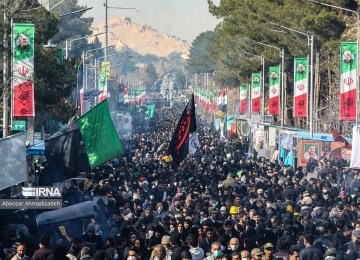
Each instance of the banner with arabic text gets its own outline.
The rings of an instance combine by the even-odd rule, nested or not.
[[[260,112],[261,100],[261,73],[252,73],[252,78],[251,76],[252,81],[251,86],[251,101],[252,99],[251,106],[251,112],[255,112],[259,113]]]
[[[24,24],[14,23],[12,29],[12,50],[13,54],[12,63],[12,105],[13,103],[12,112],[14,117],[31,117],[35,116],[34,101],[34,88],[33,83],[34,61],[34,24]]]
[[[269,67],[269,105],[269,114],[272,115],[279,115],[279,107],[280,101],[279,103],[280,95],[280,68],[281,67],[278,66],[274,67]]]
[[[356,114],[357,110],[356,103],[357,65],[357,42],[342,42],[341,44],[340,79],[340,120],[344,120],[353,121],[356,119]]]
[[[294,117],[307,117],[307,113],[308,91],[308,59],[306,58],[295,58],[294,61],[294,101],[293,99],[294,105]]]
[[[247,105],[248,93],[248,89],[247,84],[242,84],[244,85],[240,85],[240,104],[239,111],[242,115],[243,114],[247,113]]]

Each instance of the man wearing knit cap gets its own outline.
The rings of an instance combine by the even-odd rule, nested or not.
[[[360,240],[360,230],[356,230],[356,229],[352,231],[352,234],[351,241],[345,244],[341,249],[342,250],[338,250],[336,258],[337,259],[355,260],[360,258],[360,248],[359,244]]]

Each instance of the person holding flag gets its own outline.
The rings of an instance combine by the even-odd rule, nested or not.
[[[183,112],[172,137],[168,150],[175,164],[178,165],[185,159],[190,150],[192,154],[196,154],[196,148],[199,144],[198,138],[196,133],[197,127],[195,113],[194,93],[192,95]],[[191,139],[189,137],[191,133]]]

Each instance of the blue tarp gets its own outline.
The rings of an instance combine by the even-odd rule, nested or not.
[[[45,147],[44,142],[39,140],[40,141],[34,141],[34,145],[33,145],[26,149],[26,155],[45,155]]]
[[[285,162],[284,160],[284,165],[286,166],[290,166],[294,167],[294,163],[293,165],[294,159],[293,153],[291,150],[286,157]]]
[[[306,132],[297,132],[299,133],[295,133],[295,137],[299,139],[313,140],[322,141],[332,142],[334,141],[333,136],[332,134],[320,133],[314,133],[313,138],[310,138],[310,133]],[[345,139],[349,142],[352,142],[352,140],[351,138],[347,138]]]

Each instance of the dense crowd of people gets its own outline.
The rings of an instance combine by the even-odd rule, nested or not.
[[[219,134],[208,125],[198,122],[198,130],[200,145],[196,153],[187,157],[179,167],[174,168],[166,150],[179,117],[179,110],[159,109],[155,120],[151,121],[147,130],[139,129],[125,145],[125,154],[87,173],[86,179],[82,182],[72,181],[71,186],[63,191],[63,201],[68,206],[91,200],[95,196],[108,196],[108,203],[100,200],[96,203],[94,216],[82,221],[84,228],[74,220],[52,224],[41,230],[26,226],[23,218],[17,218],[5,228],[1,240],[1,259],[74,259],[181,260],[250,259],[259,260],[282,259],[287,260],[360,259],[360,223],[359,214],[360,196],[347,194],[342,188],[345,174],[353,174],[354,179],[360,179],[358,171],[346,170],[342,161],[318,159],[311,175],[301,167],[293,168],[283,164],[282,158],[276,158],[272,161],[257,157],[256,150],[249,148],[249,143],[241,139],[221,139]]]

